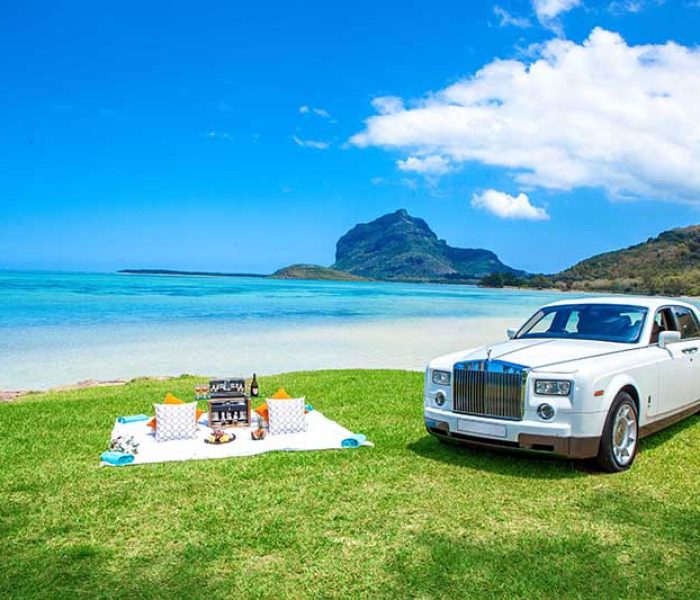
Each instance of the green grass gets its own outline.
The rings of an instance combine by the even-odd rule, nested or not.
[[[98,468],[99,453],[106,448],[115,415],[149,411],[167,390],[190,398],[195,378],[185,377],[165,382],[139,381],[126,386],[37,395],[0,407],[0,597],[329,597],[501,597],[538,598],[700,597],[700,420],[697,416],[643,441],[635,468],[621,475],[600,475],[569,462],[461,449],[442,445],[425,433],[422,422],[422,374],[394,371],[328,371],[280,375],[260,379],[265,394],[283,384],[292,394],[304,394],[315,407],[348,428],[366,433],[376,445],[374,449],[270,454],[246,458],[149,465],[119,469]]]

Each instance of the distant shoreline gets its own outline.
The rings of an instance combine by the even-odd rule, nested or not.
[[[239,273],[217,272],[195,271],[186,271],[166,269],[123,269],[117,271],[118,274],[135,275],[179,276],[219,277],[237,277],[241,278],[245,277],[256,278],[268,278],[270,275],[251,273]]]
[[[280,277],[276,275],[285,269],[270,274],[214,272],[200,271],[190,271],[166,269],[122,269],[117,271],[117,274],[131,275],[169,276],[226,277],[251,278],[279,280],[307,280],[347,282],[356,283],[388,283],[411,284],[458,285],[478,286],[479,279],[372,279],[359,277],[355,278],[301,276]]]

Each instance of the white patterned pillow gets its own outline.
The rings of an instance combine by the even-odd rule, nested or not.
[[[307,425],[305,415],[305,398],[292,398],[290,399],[268,399],[267,403],[269,414],[269,431],[271,435],[296,433],[306,431]]]
[[[154,404],[156,416],[156,424],[155,439],[159,442],[182,439],[190,439],[196,436],[196,415],[197,401],[192,403],[172,404]]]

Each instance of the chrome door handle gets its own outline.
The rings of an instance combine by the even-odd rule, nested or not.
[[[693,354],[698,352],[698,347],[690,347],[688,348],[681,349],[684,354]]]

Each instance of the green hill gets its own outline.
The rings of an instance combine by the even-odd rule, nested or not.
[[[467,249],[451,247],[444,240],[440,240],[423,219],[413,217],[405,210],[401,209],[370,222],[357,225],[340,238],[336,246],[336,261],[332,268],[365,277],[388,280],[423,281],[460,281],[477,279],[492,273],[522,273],[501,262],[493,252],[483,249]]]
[[[672,295],[700,295],[700,224],[666,231],[642,243],[623,249],[598,255],[582,261],[559,273],[542,278],[537,278],[540,286],[547,284],[562,288],[579,290]]]
[[[268,277],[275,279],[297,279],[320,280],[359,281],[363,281],[367,280],[366,278],[330,268],[309,264],[296,264],[278,270]]]

